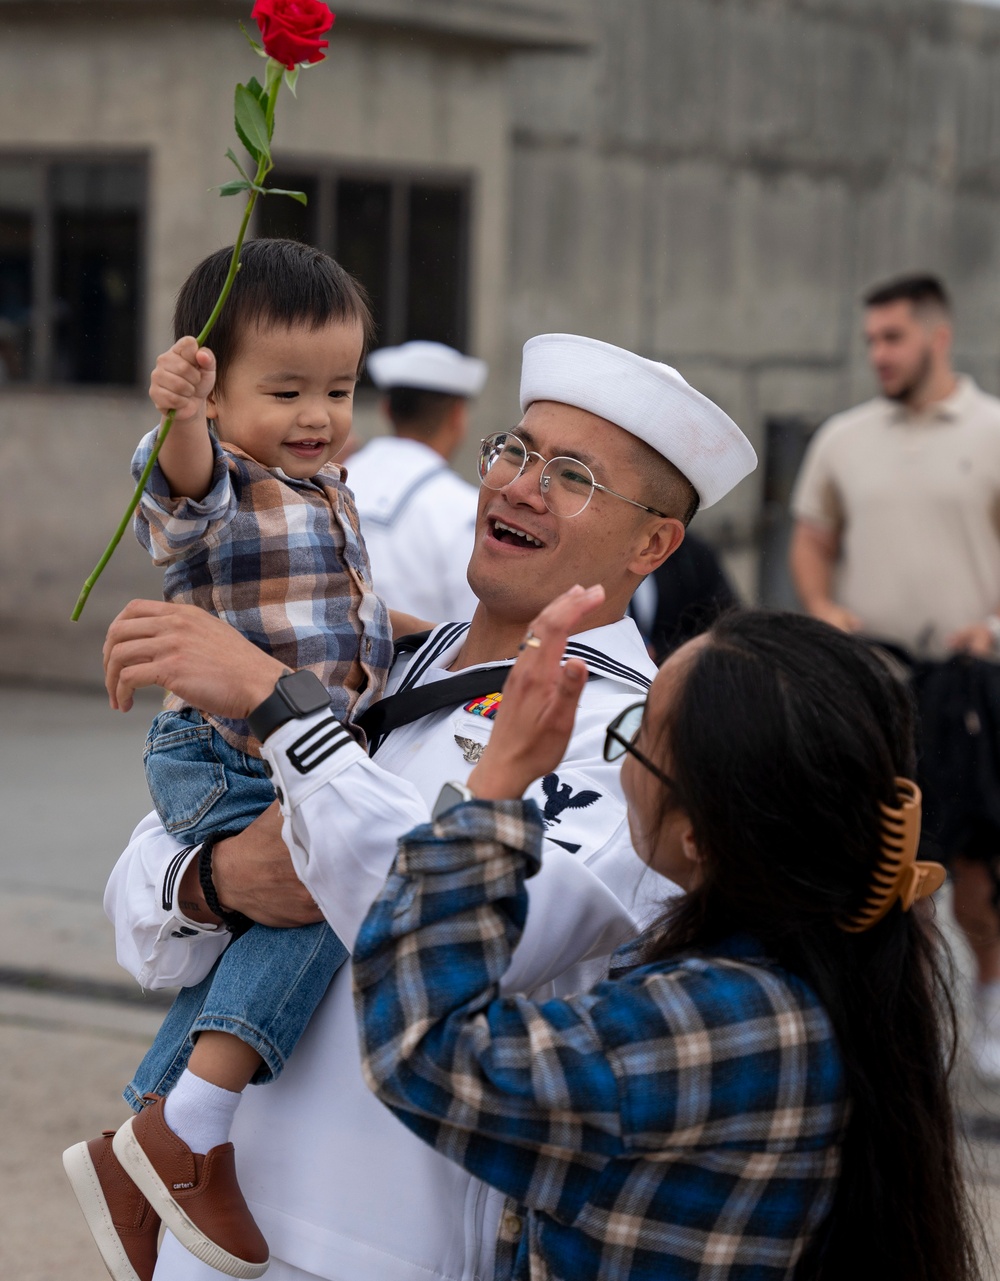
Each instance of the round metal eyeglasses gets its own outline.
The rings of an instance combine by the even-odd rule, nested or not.
[[[674,781],[634,746],[634,742],[640,730],[646,702],[639,702],[625,708],[607,727],[603,754],[606,761],[613,762],[623,756],[627,752],[668,787],[675,788]]]
[[[479,475],[484,486],[493,490],[502,490],[519,478],[535,459],[542,464],[539,474],[539,488],[545,505],[554,515],[564,518],[575,517],[584,511],[596,490],[608,494],[650,513],[664,518],[666,514],[597,483],[590,469],[577,459],[562,456],[547,460],[536,451],[531,451],[513,432],[500,432],[487,437],[482,441],[479,459]]]

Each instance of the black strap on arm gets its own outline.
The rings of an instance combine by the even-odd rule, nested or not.
[[[401,637],[394,642],[394,656],[398,658],[401,654],[417,652],[430,637],[432,628],[418,633],[410,633]]]
[[[488,694],[501,691],[512,666],[505,664],[473,670],[414,689],[409,689],[386,697],[370,707],[356,719],[355,723],[363,729],[369,741],[369,751],[372,756],[386,736],[393,730],[448,707],[455,707]]]

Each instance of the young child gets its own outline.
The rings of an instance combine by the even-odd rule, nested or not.
[[[373,328],[368,306],[358,284],[331,258],[308,246],[278,239],[247,242],[238,275],[212,335],[211,351],[188,335],[200,331],[222,288],[232,250],[217,251],[194,270],[177,297],[174,346],[158,358],[149,393],[160,414],[176,414],[135,518],[138,537],[165,570],[164,596],[217,614],[294,671],[313,671],[328,690],[333,711],[342,722],[380,697],[393,650],[387,612],[372,588],[368,561],[344,471],[333,462],[351,432],[353,393]],[[66,1150],[63,1162],[112,1277],[143,1281],[153,1273],[158,1216],[193,1254],[228,1275],[256,1278],[268,1267],[268,1250],[237,1185],[229,1130],[244,1086],[277,1077],[347,951],[326,924],[279,930],[255,924],[220,907],[211,877],[212,844],[255,819],[276,798],[248,724],[205,717],[169,694],[147,737],[145,763],[150,791],[165,828],[191,847],[176,861],[175,884],[195,858],[208,905],[235,937],[202,984],[181,991],[124,1097],[138,1114],[117,1131]],[[132,464],[136,478],[147,463],[156,432],[142,440]]]

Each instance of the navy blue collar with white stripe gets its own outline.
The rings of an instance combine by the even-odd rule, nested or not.
[[[395,693],[414,688],[427,671],[463,637],[469,628],[470,623],[446,623],[433,631],[426,642],[417,649],[408,663],[405,675]],[[565,651],[565,657],[577,657],[584,660],[592,677],[600,676],[631,685],[644,693],[648,691],[652,682],[651,677],[591,646],[570,638]],[[515,660],[508,659],[488,664],[493,667],[506,662],[511,665]]]
[[[565,657],[579,657],[586,661],[589,671],[603,675],[628,683],[634,684],[647,692],[653,680],[625,664],[611,658],[602,652],[584,644],[570,640],[565,651]]]
[[[466,623],[446,623],[431,633],[427,642],[417,650],[407,668],[403,681],[394,693],[413,688],[417,682],[439,657],[449,649],[468,631],[470,624]]]

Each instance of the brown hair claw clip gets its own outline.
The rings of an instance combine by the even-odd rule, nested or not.
[[[929,896],[942,886],[946,877],[945,868],[937,862],[917,861],[916,855],[921,829],[922,801],[920,790],[912,780],[896,777],[895,782],[900,803],[896,808],[881,804],[881,855],[872,875],[870,886],[861,906],[849,916],[838,920],[839,927],[847,932],[858,933],[867,930],[883,918],[898,899],[903,911],[908,911],[917,900]]]

